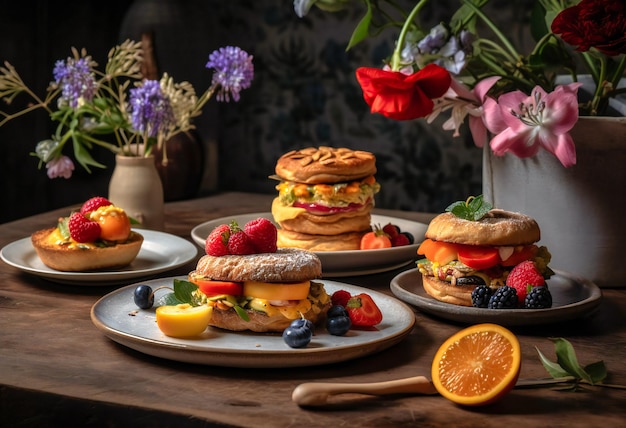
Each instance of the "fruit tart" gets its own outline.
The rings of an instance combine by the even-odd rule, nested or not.
[[[114,205],[104,197],[95,197],[86,201],[81,207],[80,211],[71,213],[69,217],[60,218],[56,227],[37,231],[30,236],[32,243],[39,257],[45,265],[55,270],[71,272],[100,270],[123,267],[129,264],[136,258],[144,239],[142,235],[131,230],[131,223],[130,219],[123,209]]]

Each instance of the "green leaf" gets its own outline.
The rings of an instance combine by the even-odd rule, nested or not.
[[[538,348],[536,348],[541,362],[544,367],[551,376],[556,379],[563,378],[571,375],[566,371],[558,364],[549,360]]]
[[[570,342],[562,338],[553,338],[552,340],[555,344],[555,349],[557,357],[557,361],[561,367],[571,375],[579,379],[583,379],[591,383],[593,383],[591,378],[579,364],[577,360],[577,357],[574,349]]]
[[[235,305],[234,308],[239,317],[243,320],[247,322],[251,320],[250,319],[246,311],[238,305]]]
[[[185,280],[173,279],[174,293],[177,299],[184,303],[195,305],[195,299],[192,293],[198,289],[197,285]]]
[[[372,7],[369,0],[366,0],[367,6],[367,11],[363,18],[359,22],[354,31],[346,48],[346,52],[347,51],[368,37],[369,31],[369,27],[371,22],[372,16]]]
[[[158,299],[157,303],[156,301],[156,306],[172,306],[184,303],[177,298],[173,292],[170,292]]]
[[[585,372],[588,373],[592,380],[592,383],[600,383],[606,378],[607,374],[607,370],[605,365],[603,361],[599,361],[585,366],[584,369]]]
[[[471,221],[477,221],[482,218],[493,208],[491,204],[483,200],[483,194],[476,197],[471,196],[465,201],[458,201],[451,204],[444,211],[450,212],[460,218]]]

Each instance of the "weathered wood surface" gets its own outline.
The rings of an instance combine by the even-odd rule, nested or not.
[[[348,362],[318,367],[282,369],[243,369],[190,365],[147,356],[111,341],[96,329],[90,319],[90,308],[97,300],[116,287],[83,287],[60,285],[22,272],[4,263],[0,263],[0,426],[209,426],[214,425],[286,427],[291,426],[423,426],[548,426],[555,427],[622,426],[626,417],[626,390],[595,388],[579,393],[559,391],[549,388],[517,389],[494,406],[476,409],[461,408],[439,396],[396,396],[390,397],[338,396],[324,409],[303,409],[291,402],[291,392],[300,383],[314,381],[343,382],[374,382],[429,374],[432,357],[440,344],[463,326],[416,312],[417,324],[406,340],[383,352]],[[521,341],[523,357],[521,378],[546,377],[535,347],[554,360],[553,346],[548,337],[565,337],[575,346],[582,365],[603,359],[611,375],[610,383],[626,385],[626,289],[603,289],[603,299],[599,310],[584,319],[542,327],[512,328]],[[269,211],[272,196],[230,193],[200,199],[171,203],[166,205],[166,232],[190,239],[191,228],[203,222],[232,214]],[[34,231],[54,224],[57,217],[69,213],[68,208],[0,225],[0,247],[28,235]],[[389,282],[398,271],[364,277],[340,278],[342,282],[365,286],[390,294]],[[427,222],[430,216],[425,213],[380,212]],[[162,276],[184,275],[194,267],[195,262]]]

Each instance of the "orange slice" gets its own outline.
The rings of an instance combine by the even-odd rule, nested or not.
[[[492,403],[507,394],[514,386],[517,380],[521,365],[521,352],[519,342],[513,333],[500,325],[492,324],[478,324],[459,331],[444,342],[436,353],[432,365],[432,380],[437,390],[441,395],[458,404],[469,406],[478,406]]]

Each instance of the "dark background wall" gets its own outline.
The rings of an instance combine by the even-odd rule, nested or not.
[[[327,13],[314,9],[302,20],[294,14],[291,1],[279,0],[110,0],[105,2],[24,0],[19,2],[3,1],[0,18],[0,60],[12,63],[29,85],[42,95],[51,78],[54,62],[69,57],[71,47],[85,48],[100,65],[104,65],[109,49],[127,37],[138,39],[143,30],[153,31],[160,72],[166,71],[178,81],[189,80],[199,93],[210,84],[211,74],[204,67],[211,51],[225,45],[237,45],[254,55],[255,77],[251,88],[243,92],[240,103],[221,104],[211,101],[200,118],[195,121],[202,144],[204,168],[197,196],[227,189],[273,193],[275,183],[268,179],[279,155],[292,149],[312,145],[343,146],[371,151],[377,156],[378,178],[383,187],[377,199],[378,207],[417,210],[440,211],[450,203],[481,192],[481,153],[466,135],[454,139],[437,124],[428,126],[424,121],[397,122],[369,113],[353,73],[360,66],[377,66],[392,52],[394,33],[367,42],[346,53],[345,47],[353,29],[364,13],[358,1],[353,9],[337,13]],[[95,154],[108,168],[87,173],[77,168],[71,179],[48,179],[44,168],[37,170],[37,159],[30,155],[37,142],[51,134],[53,126],[45,112],[39,111],[0,127],[0,223],[56,208],[79,203],[94,195],[106,195],[114,160],[112,153],[100,152]],[[438,22],[458,7],[458,0],[438,0],[425,10],[425,21]],[[513,5],[528,1],[494,1],[505,9],[499,16],[514,21],[522,15]]]

